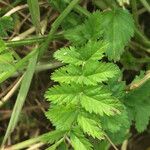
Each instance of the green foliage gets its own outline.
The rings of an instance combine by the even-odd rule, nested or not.
[[[126,109],[117,98],[124,99],[125,93],[125,82],[118,82],[118,77],[120,77],[120,72],[117,66],[112,63],[102,61],[106,53],[109,59],[118,60],[123,52],[125,46],[133,35],[134,29],[133,21],[131,15],[126,10],[118,9],[102,12],[96,11],[87,18],[83,24],[76,27],[76,28],[65,31],[65,37],[73,43],[73,46],[62,48],[54,53],[54,58],[66,64],[66,66],[62,67],[54,72],[50,78],[60,84],[52,87],[46,92],[45,97],[49,102],[50,100],[52,106],[46,114],[47,118],[50,119],[54,126],[56,126],[56,130],[67,130],[66,134],[70,139],[73,147],[76,149],[82,148],[84,150],[93,148],[88,144],[84,144],[88,142],[86,136],[87,135],[93,138],[102,139],[106,132],[116,143],[120,143],[127,135],[127,131],[130,126],[129,117]],[[114,135],[120,133],[120,140],[118,141]],[[78,136],[75,128],[79,129],[82,136]]]
[[[0,38],[0,83],[17,71],[16,68],[21,70],[25,63],[29,61],[27,69],[23,79],[6,133],[2,142],[4,144],[16,126],[22,107],[27,95],[33,75],[35,71],[37,62],[41,57],[47,48],[49,43],[55,38],[54,35],[59,27],[60,34],[55,37],[57,38],[64,36],[71,44],[71,46],[61,48],[54,53],[54,58],[65,65],[52,73],[51,78],[54,82],[54,86],[49,88],[45,94],[45,98],[50,102],[50,107],[46,113],[46,117],[50,120],[55,130],[36,139],[47,143],[51,146],[46,150],[66,150],[71,149],[80,150],[105,150],[109,148],[109,143],[105,139],[106,137],[111,139],[114,144],[119,144],[131,135],[129,134],[131,125],[134,125],[138,132],[142,132],[146,130],[148,126],[150,117],[150,94],[149,90],[150,84],[150,80],[136,89],[131,91],[127,91],[126,84],[124,80],[124,76],[119,69],[137,71],[141,74],[133,80],[132,83],[139,83],[145,75],[145,71],[139,71],[148,67],[147,62],[149,62],[149,41],[135,30],[134,23],[132,16],[125,8],[126,4],[129,4],[129,0],[120,0],[94,1],[92,7],[95,11],[99,5],[103,11],[96,11],[92,13],[78,5],[79,0],[48,0],[51,6],[61,14],[51,26],[51,30],[47,37],[46,41],[24,58],[18,62],[16,56],[6,45],[10,46],[16,43],[23,43],[31,40],[33,38],[19,41],[4,41]],[[40,34],[40,6],[38,0],[27,0],[33,24]],[[5,39],[11,32],[13,25],[13,21],[11,17],[0,17],[0,37]],[[134,34],[134,29],[137,35],[131,44],[129,49],[124,51]],[[137,24],[138,20],[134,12],[134,6],[132,6],[133,14]],[[137,46],[143,52],[135,51]],[[143,43],[138,45],[137,41]],[[24,31],[24,27],[19,31]],[[87,18],[83,17],[82,12]],[[46,11],[42,9],[42,13]]]
[[[87,150],[92,150],[92,145],[89,141],[89,140],[85,138],[85,137],[80,129],[75,129],[71,132],[70,137],[71,143],[73,146],[75,150],[80,150],[78,149]]]
[[[127,118],[128,119],[127,115],[121,117],[119,114],[123,113],[124,106],[120,102],[112,93],[107,83],[111,79],[116,77],[119,73],[119,68],[115,64],[108,62],[103,62],[102,60],[106,51],[108,47],[108,44],[99,39],[97,32],[99,30],[93,30],[90,34],[89,41],[87,37],[85,44],[74,46],[62,48],[54,53],[54,57],[58,60],[66,64],[66,66],[62,67],[54,72],[51,77],[55,82],[59,82],[59,84],[52,87],[46,92],[45,97],[47,100],[51,102],[51,106],[46,114],[47,118],[51,121],[56,128],[56,130],[67,130],[66,136],[70,137],[74,149],[79,149],[80,146],[84,150],[92,149],[90,145],[85,143],[89,143],[86,137],[87,135],[94,138],[100,139],[104,138],[104,134],[106,130],[110,130],[114,133],[120,130],[123,126],[119,123],[123,123],[128,124]],[[90,28],[92,22],[99,12],[93,13],[92,19],[87,20],[83,26],[86,24],[86,27]],[[79,136],[78,131],[73,130],[77,128],[79,129],[83,136]],[[120,124],[115,130],[116,122]],[[104,125],[107,124],[107,127]]]
[[[0,75],[6,72],[7,71],[12,70],[10,69],[14,68],[14,64],[13,66],[14,60],[13,53],[12,52],[8,50],[7,46],[6,46],[4,41],[1,39],[0,40],[0,67],[1,65],[0,70]]]
[[[0,79],[1,77],[1,76],[6,75],[4,74],[12,69],[14,69],[14,64],[15,60],[13,54],[13,52],[8,49],[4,41],[0,38]],[[0,20],[0,37],[6,37],[7,35],[7,31],[10,31],[11,30],[13,26],[13,22],[11,17],[1,17]]]
[[[0,37],[3,37],[8,36],[7,31],[10,31],[13,27],[14,24],[12,18],[10,17],[1,17],[0,20]]]
[[[127,107],[129,115],[129,118],[133,121],[135,122],[136,129],[140,132],[144,131],[146,129],[149,122],[150,116],[150,100],[149,102],[150,94],[149,90],[150,84],[150,80],[148,81],[143,85],[136,89],[130,92],[126,95],[125,103]]]
[[[134,32],[134,25],[133,20],[131,15],[127,10],[117,9],[116,10],[112,10],[104,12],[103,13],[103,20],[102,25],[104,29],[104,39],[109,42],[109,47],[106,52],[108,56],[110,59],[119,60],[120,57],[124,50],[124,48],[127,44],[132,36],[133,36]]]
[[[75,83],[89,85],[96,85],[98,83],[102,83],[100,82],[106,81],[110,78],[112,78],[118,73],[118,69],[115,65],[110,63],[94,62],[90,62],[83,64],[83,66],[68,65],[57,70],[52,76],[52,80],[54,80],[61,83],[65,83],[69,84],[73,82]]]
[[[101,36],[102,38],[103,30],[103,29],[101,25],[99,24],[101,24],[103,20],[101,12],[97,11],[92,14],[90,14],[90,15],[86,21],[81,25],[77,26],[76,28],[70,29],[65,32],[65,37],[69,40],[74,44],[76,45],[80,45],[86,43],[89,39],[96,40],[100,38]]]
[[[42,140],[42,142],[46,142],[50,144],[56,143],[54,142],[57,141],[61,139],[64,135],[66,133],[65,129],[64,131],[60,130],[54,130],[56,131],[52,131],[43,135],[42,138],[41,142]]]
[[[90,15],[88,19],[88,20],[85,21],[85,23],[73,29],[66,31],[65,36],[68,39],[73,43],[76,44],[81,44],[85,43],[90,39],[94,40],[97,39],[101,39],[101,38],[108,43],[108,49],[106,50],[106,54],[107,54],[109,59],[118,60],[119,60],[124,50],[124,48],[127,44],[133,35],[134,33],[134,23],[131,15],[127,10],[119,9],[112,9],[114,10],[110,10],[103,12],[101,12],[97,11]]]

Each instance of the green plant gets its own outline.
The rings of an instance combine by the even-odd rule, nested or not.
[[[56,82],[59,82],[60,85],[56,85],[48,90],[45,95],[46,99],[48,99],[51,103],[50,109],[46,114],[47,118],[51,120],[51,121],[58,131],[66,131],[62,138],[70,138],[71,143],[74,148],[78,150],[81,146],[83,150],[84,149],[91,149],[91,145],[86,137],[88,135],[94,138],[102,139],[107,136],[107,132],[114,133],[121,130],[122,126],[116,126],[116,121],[120,124],[121,122],[125,122],[124,126],[128,126],[128,117],[126,112],[125,107],[117,97],[113,95],[109,87],[109,80],[116,77],[120,73],[119,68],[115,64],[108,62],[104,62],[103,59],[106,54],[112,58],[117,59],[120,57],[120,52],[117,56],[114,52],[114,49],[117,50],[117,47],[121,49],[125,46],[128,41],[133,33],[133,22],[129,14],[124,10],[119,9],[117,10],[107,11],[103,13],[98,11],[90,15],[83,25],[81,25],[72,30],[73,29],[68,30],[65,35],[76,46],[66,47],[61,49],[54,53],[54,58],[68,65],[65,66],[57,70],[53,73],[51,78]],[[126,31],[126,26],[121,26],[125,28],[124,33],[117,28],[115,24],[119,22],[123,25],[125,21],[130,25],[130,29]],[[110,39],[113,33],[120,38],[120,42],[118,39]],[[110,23],[115,25],[113,29],[109,28]],[[114,54],[114,55],[110,52],[110,48]],[[104,26],[108,26],[107,30]]]
[[[148,129],[150,114],[149,91],[150,83],[149,62],[149,52],[150,42],[141,31],[139,21],[139,14],[143,11],[150,10],[149,3],[145,0],[136,1],[132,0],[130,5],[128,0],[104,0],[100,1],[96,0],[92,1],[90,12],[81,5],[78,6],[79,0],[48,0],[48,3],[39,3],[38,0],[27,0],[29,12],[31,15],[31,22],[35,28],[35,36],[31,36],[26,39],[15,41],[7,40],[12,31],[15,21],[13,20],[15,16],[9,17],[3,14],[12,7],[19,3],[23,4],[26,2],[18,0],[5,10],[0,11],[1,16],[0,21],[0,83],[5,85],[4,81],[16,73],[23,74],[16,86],[21,84],[7,129],[2,142],[2,148],[18,123],[19,117],[27,96],[34,74],[46,53],[45,53],[49,46],[49,43],[57,39],[69,41],[69,46],[62,47],[55,51],[53,56],[58,65],[51,63],[45,59],[43,60],[52,68],[57,68],[51,75],[52,84],[45,94],[45,98],[50,104],[49,108],[45,114],[52,124],[50,131],[42,135],[17,144],[10,147],[12,149],[22,149],[36,143],[40,142],[48,144],[48,150],[73,150],[93,150],[108,150],[110,145],[117,150],[115,145],[123,143],[123,141],[129,138],[132,133],[129,129],[133,128],[139,133]],[[45,9],[50,4],[51,8],[57,10],[60,14],[56,20],[52,23],[51,28],[47,35],[41,35],[42,25],[41,27],[40,22],[45,16],[40,13],[40,5],[43,4]],[[34,48],[30,53],[20,57],[15,50],[16,47],[24,45],[31,45],[34,44]],[[140,74],[136,77],[130,73],[130,70]],[[46,16],[46,21],[49,20],[51,25],[51,17]],[[130,76],[129,81],[127,78],[126,71],[128,71]],[[15,93],[10,90],[8,96]],[[146,9],[138,10],[143,5]],[[48,10],[48,16],[53,11]],[[0,108],[3,103],[3,98],[0,104]],[[128,4],[129,10],[125,9]],[[42,8],[42,12],[46,11]]]

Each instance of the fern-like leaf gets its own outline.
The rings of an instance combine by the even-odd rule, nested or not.
[[[95,12],[88,17],[88,18],[85,22],[85,23],[75,28],[68,30],[65,32],[65,36],[68,40],[77,45],[81,45],[85,43],[90,40],[96,40],[100,38],[101,36],[102,38],[103,31],[103,27],[100,25],[103,21],[102,15],[100,11],[97,11]]]
[[[53,124],[54,125],[55,125],[57,129],[61,130],[65,130],[70,129],[70,127],[76,118],[77,116],[77,112],[76,107],[68,106],[69,107],[61,106],[53,106],[46,114],[47,118],[51,120]]]
[[[89,41],[87,44],[79,49],[80,48],[76,47],[63,48],[57,51],[54,55],[54,57],[58,60],[64,62],[62,63],[67,63],[75,65],[81,65],[88,62],[89,61],[95,61],[100,60],[103,56],[103,54],[107,48],[108,45],[106,43],[102,42]]]
[[[134,22],[131,14],[126,10],[120,9],[119,8],[117,9],[109,10],[104,12],[100,12],[98,11],[90,15],[88,19],[86,20],[84,24],[79,26],[74,29],[71,29],[65,32],[65,37],[73,43],[80,45],[85,43],[89,40],[93,40],[93,39],[97,40],[98,39],[102,39],[108,43],[109,43],[108,49],[106,50],[107,56],[108,54],[109,59],[118,60],[120,59],[120,57],[124,51],[124,49],[127,44],[130,40],[134,33]]]
[[[120,105],[118,101],[112,98],[108,99],[104,99],[100,96],[101,97],[91,97],[87,95],[83,95],[85,96],[82,96],[81,103],[82,107],[86,109],[86,111],[90,112],[90,113],[94,112],[95,113],[103,116],[103,114],[109,115],[107,116],[114,115],[120,113],[119,108]]]
[[[78,132],[72,133],[71,132],[70,138],[72,146],[73,144],[74,150],[80,150],[78,149],[85,150],[92,150],[92,146],[90,142],[89,143],[88,139],[85,138],[82,134],[82,132],[79,132],[81,133],[77,135],[76,133],[77,133]]]
[[[83,69],[79,66],[69,65],[60,69],[57,70],[53,73],[52,78],[53,80],[61,83],[65,83],[70,84],[72,82],[80,84],[93,85],[97,85],[97,83],[102,83],[100,82],[106,81],[110,78],[113,78],[117,73],[118,75],[118,67],[116,67],[116,65],[109,63],[94,62],[90,62],[86,64],[85,64],[83,68]]]
[[[83,131],[89,135],[91,135],[94,139],[95,137],[99,139],[103,138],[103,131],[101,129],[101,124],[96,121],[93,119],[89,118],[83,114],[80,114],[77,119],[77,121],[79,125],[82,129]]]
[[[45,97],[47,99],[53,103],[54,104],[60,104],[58,105],[64,104],[68,104],[70,103],[77,104],[80,98],[80,93],[82,92],[82,88],[81,86],[76,84],[74,85],[75,84],[71,85],[63,84],[64,85],[59,86],[61,85],[53,86],[55,87],[51,88],[46,92]]]
[[[57,141],[64,136],[64,134],[68,131],[64,130],[56,130],[52,131],[44,135],[43,136],[41,141],[44,142],[46,142],[52,144],[56,141]]]

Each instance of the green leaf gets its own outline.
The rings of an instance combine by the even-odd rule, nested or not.
[[[50,119],[54,126],[56,126],[57,129],[61,130],[65,130],[70,129],[71,126],[76,119],[77,117],[78,111],[77,113],[76,107],[72,106],[68,105],[70,106],[64,106],[62,105],[58,106],[60,105],[56,106],[55,105],[50,109],[49,108],[48,112],[46,112],[46,115],[48,119]]]
[[[80,45],[86,43],[88,39],[86,39],[86,37],[84,34],[83,32],[85,27],[84,25],[78,25],[78,26],[72,29],[66,30],[64,33],[65,38],[72,42],[74,45]],[[85,38],[83,38],[84,36],[85,36]]]
[[[80,96],[81,91],[82,93],[82,87],[79,85],[73,85],[75,84],[71,85],[64,84],[60,86],[60,85],[55,86],[51,88],[46,92],[45,97],[47,99],[53,103],[54,104],[66,104],[64,103],[68,104],[71,103],[76,104],[78,103]]]
[[[54,57],[58,60],[64,62],[62,63],[67,63],[79,65],[82,64],[82,59],[81,61],[80,55],[77,51],[75,47],[64,47],[66,48],[61,48],[61,49],[55,52]]]
[[[5,43],[0,37],[0,53],[4,52],[7,48]]]
[[[110,146],[110,143],[108,141],[104,140],[102,140],[100,141],[96,139],[92,139],[92,143],[94,147],[93,149],[96,150],[109,150]]]
[[[78,26],[75,28],[67,30],[64,34],[67,39],[76,45],[80,45],[85,43],[89,40],[96,40],[100,38],[101,36],[102,38],[103,29],[101,25],[101,24],[103,21],[102,15],[100,11],[97,11],[95,12],[89,16],[87,20],[82,25]]]
[[[120,105],[119,101],[112,97],[110,92],[106,89],[102,87],[98,86],[97,87],[93,86],[83,86],[75,84],[71,85],[66,85],[64,84],[60,86],[53,86],[55,87],[48,89],[50,90],[46,92],[45,97],[50,101],[55,104],[60,104],[58,105],[65,104],[77,104],[80,102],[82,107],[86,109],[87,111],[91,113],[93,112],[100,115],[106,114],[107,115],[115,115],[116,113],[120,113],[119,109],[121,105]]]
[[[67,143],[63,142],[57,147],[57,150],[68,150],[68,146]]]
[[[83,95],[85,96],[82,96],[81,103],[82,107],[86,109],[85,110],[91,113],[93,112],[95,113],[103,116],[105,114],[109,116],[114,115],[120,113],[119,109],[118,109],[120,105],[118,101],[112,98],[105,99],[105,97],[103,100],[103,97],[99,96],[92,97],[87,95]]]
[[[8,17],[4,16],[6,17],[1,17],[0,20],[0,35],[1,37],[5,37],[8,36],[7,32],[12,30],[14,25],[13,21],[11,17]]]
[[[90,142],[89,143],[88,139],[85,138],[82,134],[82,132],[80,135],[74,134],[76,133],[71,133],[70,137],[71,143],[73,146],[74,150],[80,150],[78,149],[83,150],[92,150],[92,146]]]
[[[101,24],[103,26],[104,32],[104,39],[109,43],[109,47],[106,52],[109,58],[115,60],[119,60],[120,58],[120,57],[124,51],[124,48],[130,40],[134,33],[134,22],[132,16],[127,10],[119,9],[113,9],[115,10],[110,10],[103,12],[102,16],[103,18],[103,20]]]
[[[6,72],[12,69],[13,68],[14,70],[14,59],[13,54],[9,51],[8,50],[8,49],[5,44],[5,43],[1,38],[0,40],[0,67],[1,65],[0,70],[0,75],[1,75]]]
[[[48,101],[50,101],[55,104],[67,104],[71,103],[76,104],[78,103],[81,98],[82,100],[82,96],[86,96],[88,95],[92,97],[95,96],[99,96],[99,99],[106,99],[111,98],[111,93],[107,89],[102,87],[103,86],[84,86],[76,84],[66,85],[68,84],[63,84],[61,85],[55,85],[54,87],[48,88],[50,89],[46,92],[45,97]]]
[[[103,55],[103,54],[105,51],[107,47],[107,44],[103,42],[101,42],[89,41],[87,44],[79,49],[80,48],[76,47],[63,48],[55,52],[54,57],[58,60],[64,62],[62,63],[67,63],[75,65],[80,65],[84,64],[89,61],[96,61],[102,59]]]
[[[120,73],[115,78],[109,79],[108,83],[107,81],[108,85],[108,86],[111,91],[113,95],[114,96],[119,99],[122,100],[123,100],[126,94],[126,85],[125,81],[123,81],[121,80],[122,76],[123,76],[121,70]]]
[[[77,45],[80,45],[85,43],[89,40],[95,40],[103,38],[105,41],[109,43],[108,49],[106,50],[107,56],[108,54],[109,59],[118,60],[119,60],[124,50],[124,48],[130,40],[134,33],[134,22],[132,16],[127,10],[119,9],[112,9],[114,10],[109,10],[104,12],[100,12],[98,11],[90,15],[88,19],[85,22],[85,23],[75,28],[69,30],[65,32],[65,37],[73,43]]]
[[[135,122],[136,129],[140,132],[142,132],[146,129],[149,122],[150,116],[150,100],[149,102],[150,94],[149,90],[150,84],[150,80],[148,80],[148,81],[138,88],[137,88],[134,90],[133,90],[126,95],[125,104],[127,108],[129,115],[129,119],[130,117],[132,121],[136,121]]]
[[[56,150],[56,149],[64,140],[64,138],[61,138],[59,141],[55,142],[56,143],[46,149],[47,150]]]
[[[118,132],[123,128],[128,129],[130,128],[130,124],[127,112],[128,111],[124,110],[123,106],[120,114],[117,114],[113,116],[109,116],[103,115],[105,116],[101,117],[101,124],[104,130],[108,131],[112,133],[114,133]]]
[[[131,136],[129,132],[129,127],[128,129],[123,127],[117,132],[113,133],[108,131],[106,132],[107,134],[113,142],[115,145],[120,145],[126,140],[130,138]]]
[[[72,82],[80,84],[93,85],[97,85],[97,83],[102,83],[100,82],[106,81],[110,78],[113,78],[118,72],[119,71],[117,66],[111,63],[92,62],[90,62],[86,64],[85,64],[83,68],[80,66],[69,65],[65,67],[62,67],[62,68],[55,71],[52,76],[52,80],[62,83],[65,83],[70,84]]]
[[[103,133],[101,129],[101,124],[96,121],[93,119],[87,117],[83,115],[79,115],[77,119],[78,124],[82,129],[84,132],[84,133],[88,133],[87,134],[92,136],[94,139],[95,137],[99,139],[103,138]]]
[[[52,131],[48,133],[47,133],[44,135],[43,136],[41,142],[43,142],[53,144],[55,142],[59,140],[65,135],[67,131],[65,130],[54,130],[56,131]]]
[[[149,123],[150,117],[150,103],[146,104],[144,104],[139,106],[135,108],[136,115],[135,116],[135,122],[136,122],[135,126],[139,133],[140,132],[144,132],[142,131],[146,130],[147,127]]]

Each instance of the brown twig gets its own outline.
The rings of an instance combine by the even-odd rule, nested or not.
[[[130,84],[128,89],[131,90],[132,90],[139,87],[145,83],[146,81],[150,79],[150,71],[147,71],[146,75],[139,81],[136,83],[132,83]]]
[[[14,93],[18,88],[22,80],[23,76],[22,76],[13,87],[6,95],[6,96],[1,99],[0,104],[0,108],[5,102],[6,104],[7,100],[9,100]]]

